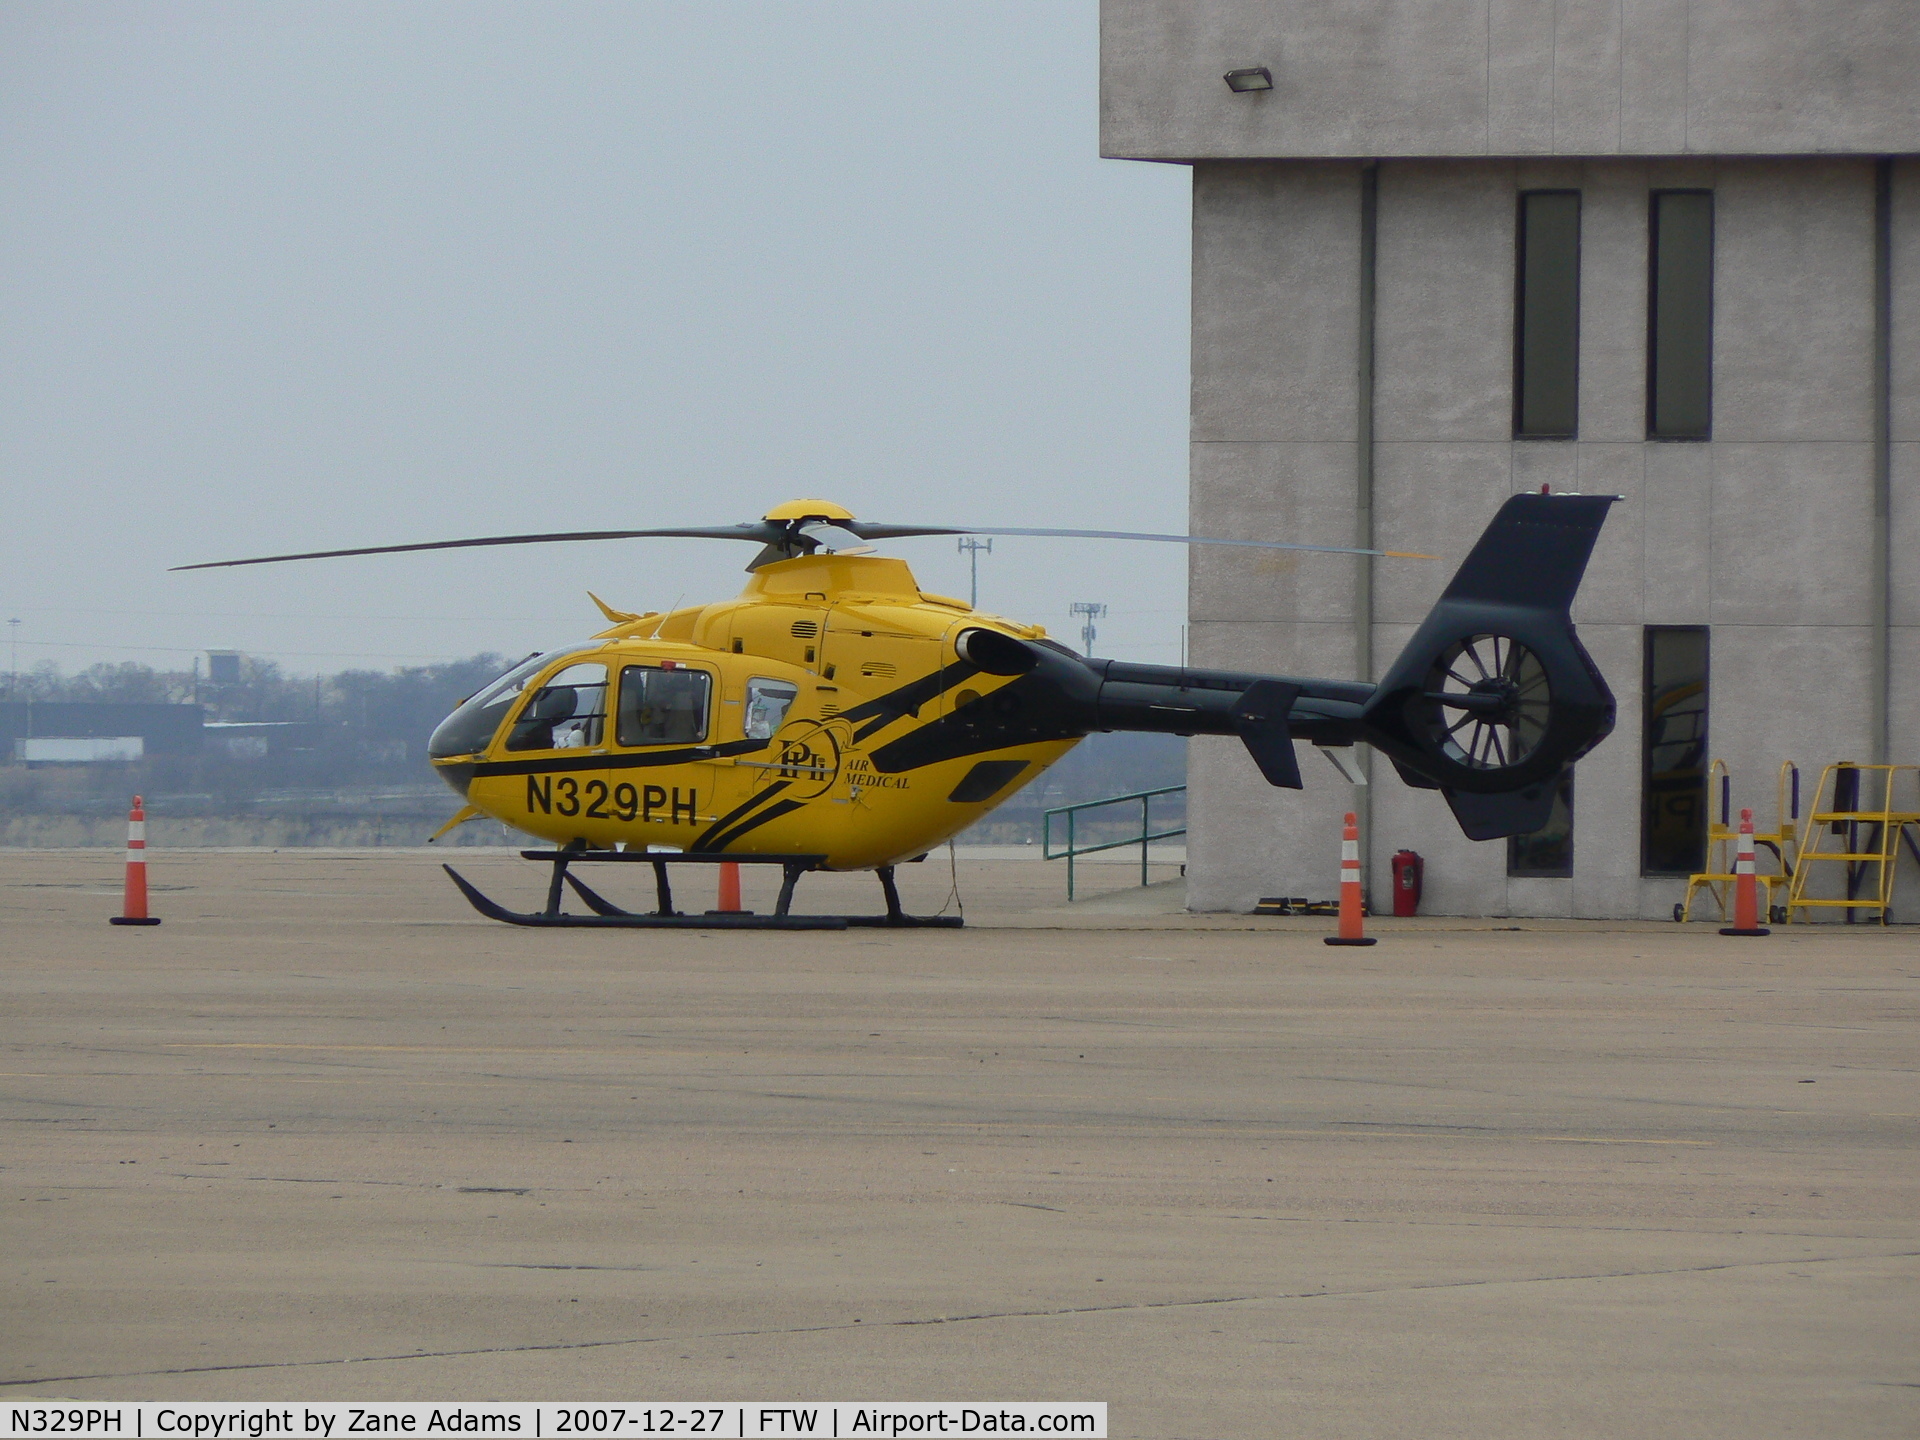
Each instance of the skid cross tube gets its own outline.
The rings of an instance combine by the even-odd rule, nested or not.
[[[910,916],[901,905],[892,865],[877,868],[887,909],[885,915],[793,915],[790,908],[800,876],[822,868],[823,855],[759,855],[712,852],[612,851],[570,846],[552,850],[522,850],[522,858],[552,865],[544,909],[536,912],[514,912],[490,899],[449,865],[441,866],[477,912],[495,921],[528,927],[839,930],[851,927],[958,928],[964,923],[958,916]],[[779,865],[783,871],[781,887],[773,914],[712,911],[694,916],[675,911],[668,867],[674,864],[715,864],[720,863]],[[657,907],[652,913],[631,912],[606,899],[571,872],[571,865],[602,862],[645,863],[654,870]],[[561,906],[568,888],[593,912],[586,915],[566,913]]]

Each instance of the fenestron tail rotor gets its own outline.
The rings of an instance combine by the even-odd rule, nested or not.
[[[1420,553],[1267,540],[1103,530],[995,526],[915,526],[859,521],[843,507],[825,501],[800,499],[777,507],[760,520],[727,526],[658,528],[532,533],[292,553],[171,567],[181,571],[333,558],[500,546],[653,538],[725,539],[758,543],[762,548],[748,569],[817,552],[852,554],[870,553],[876,540],[961,535],[1120,540],[1421,559],[1436,558]]]

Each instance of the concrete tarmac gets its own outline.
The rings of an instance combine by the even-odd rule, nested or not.
[[[1721,940],[1710,926],[1399,922],[1370,950],[1323,947],[1325,922],[1062,909],[1055,866],[967,859],[956,874],[972,925],[962,932],[734,934],[519,930],[480,920],[422,853],[156,853],[154,930],[117,929],[118,852],[0,852],[0,1398],[1107,1400],[1115,1437],[1913,1436],[1920,1433],[1919,953],[1911,930],[1791,927],[1766,940]],[[446,857],[501,899],[532,909],[540,876],[510,856],[465,850]],[[870,876],[804,881],[814,908],[870,907]],[[936,910],[955,879],[939,859],[903,871],[911,904]]]

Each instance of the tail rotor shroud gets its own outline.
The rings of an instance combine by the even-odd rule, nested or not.
[[[1576,635],[1569,610],[1614,496],[1516,495],[1505,503],[1364,708],[1364,738],[1388,755],[1409,785],[1442,790],[1467,836],[1487,839],[1539,829],[1548,820],[1559,775],[1609,734],[1615,721],[1615,699]]]
[[[1552,689],[1544,664],[1526,645],[1504,635],[1481,634],[1464,638],[1449,646],[1432,668],[1425,698],[1431,707],[1428,723],[1443,754],[1457,763],[1481,769],[1504,769],[1521,764],[1545,738],[1552,712]]]

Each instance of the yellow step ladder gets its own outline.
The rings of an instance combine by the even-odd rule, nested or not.
[[[1810,920],[1813,909],[1842,909],[1851,924],[1857,911],[1877,911],[1880,924],[1888,924],[1901,840],[1920,861],[1909,827],[1920,826],[1920,765],[1864,764],[1843,761],[1825,766],[1800,839],[1799,854],[1786,906],[1788,921]],[[1813,898],[1806,893],[1810,881],[1822,864],[1841,864],[1844,898]]]
[[[1787,891],[1793,882],[1798,847],[1797,828],[1800,804],[1800,774],[1797,766],[1789,760],[1779,767],[1776,789],[1776,829],[1755,832],[1756,880],[1765,892],[1765,913],[1776,923],[1785,920],[1784,907],[1775,905],[1775,890]],[[1721,920],[1727,922],[1735,877],[1732,872],[1738,837],[1731,800],[1732,782],[1726,761],[1715,758],[1710,764],[1707,793],[1713,797],[1717,779],[1717,811],[1709,811],[1708,871],[1690,876],[1684,901],[1675,907],[1674,920],[1689,921],[1698,891],[1706,890],[1718,907]],[[1760,852],[1769,851],[1780,869],[1777,874],[1758,871],[1766,862]]]

